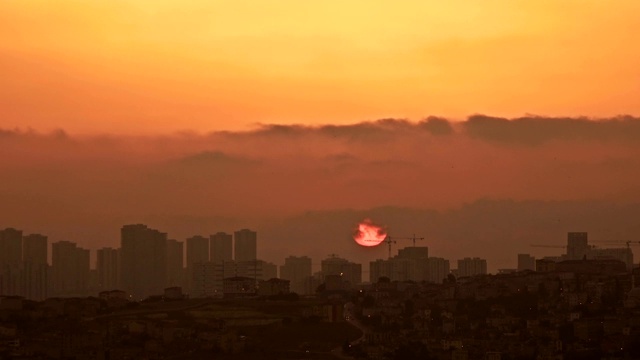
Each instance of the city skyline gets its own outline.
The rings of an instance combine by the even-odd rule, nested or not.
[[[262,233],[263,241],[256,244],[264,259],[278,263],[289,255],[304,255],[322,259],[332,252],[324,250],[323,243],[316,243],[316,238],[336,245],[333,252],[352,259],[364,264],[376,259],[386,259],[388,247],[383,244],[364,251],[353,242],[352,235],[357,223],[367,216],[374,214],[376,218],[395,218],[391,229],[414,229],[418,236],[428,234],[425,244],[439,256],[454,262],[460,258],[476,255],[489,260],[489,272],[496,273],[499,269],[519,267],[512,253],[530,253],[538,257],[553,256],[565,241],[564,234],[579,229],[589,233],[599,247],[612,242],[622,244],[626,241],[634,242],[637,224],[631,221],[636,208],[633,204],[627,207],[611,204],[594,202],[562,204],[562,213],[558,213],[555,203],[488,201],[484,200],[468,205],[457,211],[445,215],[426,210],[383,208],[361,211],[320,212],[302,217],[293,217],[275,227],[267,226],[268,221],[254,229]],[[91,266],[96,267],[96,251],[100,249],[118,247],[120,241],[91,245],[82,239],[68,236],[61,238],[44,235],[50,242],[70,241],[92,250]],[[215,236],[223,234],[232,238],[233,231],[229,234],[219,231],[220,226],[211,231],[199,231],[207,236],[197,235],[207,247],[198,252],[199,256],[214,256],[210,247]],[[481,220],[487,211],[495,211],[502,216],[509,216],[510,220],[488,232]],[[481,239],[498,244],[506,249],[504,253],[493,252],[474,240]],[[454,217],[477,233],[473,236],[466,236],[466,230],[460,231],[459,226],[449,223]],[[515,230],[515,223],[520,223],[521,233],[511,237],[495,236],[496,232],[508,234]],[[194,235],[175,236],[175,232],[168,231],[168,238],[180,238],[185,245]],[[299,236],[289,236],[290,227],[305,229]],[[583,207],[584,218],[575,219],[576,206]],[[393,245],[393,252],[405,245],[411,241],[404,240]],[[538,221],[548,222],[550,229],[542,229],[535,226]],[[195,233],[182,223],[181,229],[183,234]],[[184,244],[184,267],[188,265],[187,248]],[[422,217],[431,218],[427,223],[414,222]],[[290,247],[291,253],[283,253],[281,246]],[[20,230],[24,233],[39,236],[36,232]],[[298,242],[297,238],[307,238],[309,242]],[[534,246],[540,243],[554,246],[544,247]],[[393,233],[409,235],[410,231],[396,232]],[[238,224],[237,229],[246,228]],[[51,251],[47,261],[51,262]],[[569,225],[583,223],[588,225]],[[119,233],[112,228],[111,232]],[[562,220],[559,215],[569,221]],[[517,238],[518,242],[510,241]]]
[[[378,0],[250,0],[108,0],[1,0],[0,6],[0,357],[104,359],[170,358],[201,359],[389,359],[582,360],[640,358],[640,255],[633,255],[640,246],[640,88],[640,0]]]
[[[636,0],[621,0],[613,4],[590,0],[563,6],[554,2],[468,1],[421,1],[398,6],[390,1],[310,4],[284,0],[276,5],[261,1],[251,5],[199,0],[192,3],[138,1],[85,4],[64,0],[55,6],[36,0],[0,4],[0,76],[7,85],[0,90],[0,170],[9,175],[0,180],[0,225],[46,234],[53,241],[71,240],[89,249],[117,246],[121,224],[146,223],[181,241],[198,234],[202,237],[249,227],[261,233],[264,258],[280,260],[291,253],[321,257],[333,251],[365,264],[372,257],[384,258],[379,247],[368,251],[353,245],[350,236],[353,224],[369,217],[400,238],[418,233],[429,247],[448,260],[473,255],[491,259],[490,271],[514,266],[510,253],[543,252],[528,246],[539,242],[561,243],[563,232],[586,231],[601,240],[633,239],[640,231],[635,219],[640,207],[640,114],[636,96],[640,50],[632,36],[638,28]],[[581,16],[564,16],[567,9]]]
[[[0,260],[0,295],[21,294],[38,300],[49,296],[81,296],[96,291],[123,289],[138,300],[156,294],[168,287],[176,287],[201,297],[214,296],[222,294],[222,280],[229,277],[247,277],[263,281],[273,278],[284,278],[291,283],[288,287],[309,293],[329,276],[338,277],[329,281],[334,286],[343,287],[334,281],[338,278],[350,287],[363,283],[375,283],[382,276],[394,281],[406,281],[440,283],[452,275],[456,277],[469,277],[494,273],[513,273],[521,271],[540,271],[538,262],[553,263],[568,261],[597,260],[619,260],[629,272],[634,268],[633,249],[640,241],[598,241],[589,243],[588,232],[568,232],[565,246],[531,244],[532,247],[564,248],[564,254],[537,258],[529,254],[512,254],[518,266],[488,272],[487,259],[475,257],[457,258],[457,268],[450,265],[451,260],[429,255],[429,247],[416,245],[400,247],[387,259],[371,259],[367,267],[334,254],[329,254],[318,262],[307,256],[288,255],[277,272],[277,264],[267,262],[257,255],[257,232],[244,228],[235,232],[235,237],[219,232],[209,237],[193,236],[187,239],[186,252],[182,242],[168,238],[166,234],[142,224],[132,224],[121,227],[121,248],[104,247],[95,251],[96,265],[89,264],[91,251],[69,241],[51,242],[51,264],[47,263],[48,237],[38,234],[23,235],[23,231],[9,228],[0,231],[0,247],[4,255]],[[238,252],[231,260],[216,260],[209,250],[209,240],[216,238],[231,239]]]

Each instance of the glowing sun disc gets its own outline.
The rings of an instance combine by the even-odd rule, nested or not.
[[[373,224],[369,219],[365,219],[365,220],[359,223],[357,228],[353,236],[355,242],[362,246],[369,247],[377,246],[385,240],[386,236],[386,231],[381,227]]]

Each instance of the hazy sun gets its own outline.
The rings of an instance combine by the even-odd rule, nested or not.
[[[386,237],[386,232],[383,228],[372,223],[371,219],[365,219],[359,223],[357,228],[353,236],[354,239],[359,245],[369,247],[376,246],[383,242]]]

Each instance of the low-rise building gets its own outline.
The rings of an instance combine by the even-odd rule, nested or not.
[[[261,296],[268,296],[288,294],[290,291],[290,281],[284,279],[272,278],[268,280],[260,280],[258,284],[258,288],[257,293]]]
[[[234,298],[256,296],[256,282],[254,278],[244,277],[237,276],[239,277],[232,277],[223,279],[223,292],[224,298]]]

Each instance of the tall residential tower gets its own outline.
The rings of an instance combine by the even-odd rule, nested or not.
[[[143,299],[149,296],[162,294],[166,285],[167,273],[167,234],[140,224],[124,225],[121,230],[121,285],[135,300]]]

